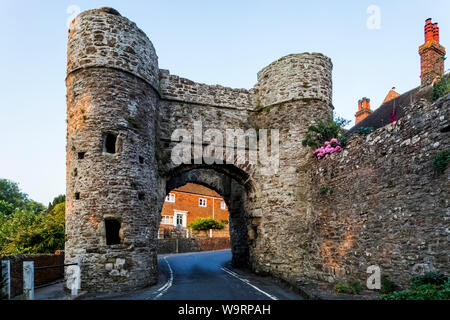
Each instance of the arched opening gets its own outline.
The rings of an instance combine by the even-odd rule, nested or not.
[[[211,239],[224,238],[220,240],[228,239],[229,244],[229,215],[228,208],[223,197],[218,192],[203,185],[187,182],[187,183],[170,191],[165,198],[165,201],[161,211],[161,218],[158,233],[158,239],[170,239],[174,238],[189,239],[203,239],[207,238]],[[226,242],[222,241],[222,246]]]
[[[189,190],[190,186],[195,185],[200,186],[199,189],[208,190],[212,191],[202,198],[199,194],[193,205],[200,210],[212,210],[214,205],[215,214],[214,217],[216,221],[225,224],[224,228],[229,238],[232,255],[232,263],[234,267],[246,268],[250,266],[249,255],[249,230],[253,230],[248,216],[246,212],[246,203],[248,200],[248,194],[253,188],[247,174],[235,166],[227,165],[183,165],[176,168],[170,172],[166,181],[166,195],[164,204],[174,209],[180,211],[172,214],[167,214],[163,211],[161,217],[161,224],[173,224],[178,230],[182,230],[185,213],[187,219],[185,225],[188,227],[189,210],[182,210],[176,207],[177,201],[177,197],[180,197],[175,190]],[[227,219],[220,215],[222,211],[227,214]],[[192,231],[183,231],[192,236]],[[158,235],[164,237],[163,230]],[[214,197],[214,201],[207,196]],[[214,233],[219,234],[219,230]],[[211,233],[215,231],[208,231]]]

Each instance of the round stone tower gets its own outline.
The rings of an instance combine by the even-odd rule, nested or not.
[[[301,275],[307,270],[304,265],[308,253],[307,242],[309,225],[312,221],[309,198],[310,182],[308,176],[312,155],[311,148],[301,145],[309,125],[316,121],[332,116],[332,64],[329,58],[319,53],[302,53],[288,55],[279,59],[263,69],[258,74],[258,81],[254,88],[256,105],[255,122],[256,128],[279,129],[279,164],[277,170],[268,174],[256,173],[254,178],[258,189],[257,207],[264,208],[264,212],[248,209],[253,215],[249,232],[252,243],[250,247],[252,266],[255,271],[267,272],[285,279]]]
[[[69,30],[67,76],[66,80],[67,92],[66,208],[66,233],[65,262],[71,263],[77,260],[81,261],[81,290],[91,292],[109,292],[133,289],[151,284],[156,281],[156,243],[158,219],[157,196],[157,163],[155,157],[156,132],[158,124],[159,104],[159,76],[158,61],[153,45],[144,33],[134,23],[123,17],[115,9],[103,8],[84,12],[74,19]]]

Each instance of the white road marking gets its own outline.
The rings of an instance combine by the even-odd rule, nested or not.
[[[169,263],[166,258],[165,256],[164,258],[163,258],[165,261],[166,262],[169,269],[170,275],[169,279],[164,286],[157,290],[159,292],[161,292],[153,299],[155,300],[159,298],[164,294],[166,293],[168,289],[172,286],[173,280],[173,271]]]
[[[232,271],[226,268],[222,268],[222,270],[233,276],[250,286],[256,290],[260,292],[268,297],[273,300],[278,300],[278,298],[260,289],[254,285],[250,283],[250,281],[246,279],[239,276],[239,275]]]

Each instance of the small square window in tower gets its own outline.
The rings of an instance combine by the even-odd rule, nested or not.
[[[116,144],[117,140],[117,135],[110,133],[109,133],[105,136],[104,145],[104,152],[114,154],[117,152]]]
[[[121,224],[118,220],[114,219],[107,219],[106,218],[105,223],[106,241],[107,245],[112,245],[119,244],[121,243],[120,234]]]

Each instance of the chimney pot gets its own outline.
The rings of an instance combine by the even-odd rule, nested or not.
[[[428,18],[425,22],[425,43],[419,47],[419,51],[421,62],[421,84],[425,86],[432,84],[436,78],[444,73],[444,61],[439,57],[445,56],[445,48],[439,44],[440,37],[439,32],[439,28],[438,23],[432,23],[432,19]]]

